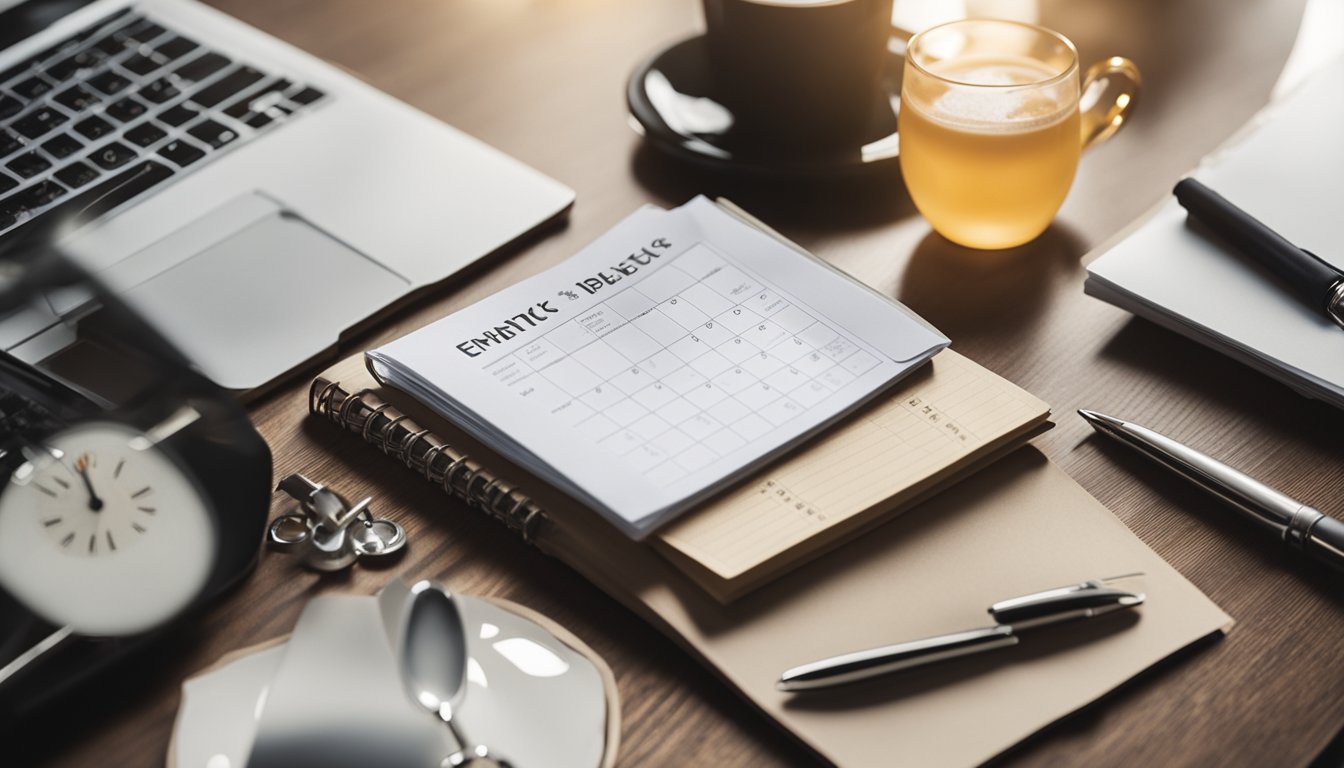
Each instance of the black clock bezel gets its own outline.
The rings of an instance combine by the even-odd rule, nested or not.
[[[190,477],[206,502],[217,533],[215,561],[204,588],[180,616],[162,627],[140,635],[111,639],[72,638],[34,661],[0,687],[0,716],[11,724],[41,712],[78,689],[86,695],[113,678],[108,673],[148,647],[241,582],[255,566],[263,538],[272,490],[272,456],[241,405],[229,394],[195,371],[181,354],[111,293],[52,250],[18,264],[0,262],[18,277],[0,285],[0,313],[30,296],[76,285],[94,294],[99,308],[79,319],[80,336],[106,348],[118,360],[117,378],[139,382],[112,392],[100,391],[98,379],[75,381],[0,352],[0,391],[7,388],[40,408],[37,423],[26,423],[24,440],[40,442],[43,437],[87,421],[117,422],[143,433],[188,406],[200,416],[155,444]],[[56,630],[0,589],[0,666],[30,643]],[[0,483],[7,483],[14,459],[9,466],[0,465]]]

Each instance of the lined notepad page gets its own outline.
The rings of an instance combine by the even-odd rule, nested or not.
[[[918,494],[974,452],[1047,416],[1049,408],[1043,401],[948,348],[929,362],[931,370],[897,386],[890,395],[791,457],[765,470],[757,478],[660,532],[661,541],[724,579],[731,579],[794,548],[876,506]]]

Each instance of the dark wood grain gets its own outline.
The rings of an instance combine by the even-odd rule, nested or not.
[[[625,76],[642,58],[700,28],[695,0],[382,0],[215,0],[218,7],[321,57],[571,185],[579,194],[570,222],[463,285],[447,287],[349,344],[352,350],[390,339],[558,262],[642,203],[676,204],[697,193],[727,195],[805,246],[915,309],[951,336],[957,349],[1052,403],[1059,426],[1037,445],[1240,622],[1226,639],[1188,652],[1010,753],[1003,762],[1024,765],[1301,765],[1312,758],[1344,722],[1344,604],[1337,580],[1299,563],[1203,495],[1095,437],[1072,410],[1089,406],[1152,424],[1338,516],[1343,512],[1328,492],[1344,483],[1344,417],[1212,352],[1082,295],[1083,256],[1165,196],[1173,182],[1263,105],[1293,42],[1303,3],[1280,0],[1080,1],[1042,4],[1041,21],[1075,38],[1086,61],[1127,54],[1144,70],[1146,87],[1136,119],[1111,142],[1089,153],[1058,222],[1037,243],[1004,253],[974,253],[943,242],[915,213],[894,167],[844,181],[764,182],[688,169],[646,148],[628,127],[623,96]],[[68,766],[161,764],[182,678],[228,651],[289,631],[307,597],[329,589],[371,592],[396,575],[443,578],[454,590],[507,597],[557,618],[606,657],[617,675],[624,707],[623,765],[795,765],[811,756],[665,639],[562,566],[527,548],[496,524],[451,502],[373,450],[305,417],[305,376],[253,404],[255,422],[274,450],[277,476],[301,470],[352,495],[376,494],[379,511],[404,521],[414,544],[394,568],[324,578],[303,571],[287,556],[264,554],[252,580],[200,623],[177,634],[131,693],[21,758]]]

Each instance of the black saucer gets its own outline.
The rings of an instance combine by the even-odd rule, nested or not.
[[[880,165],[896,160],[899,147],[896,116],[904,58],[892,52],[887,57],[884,87],[875,97],[874,117],[865,137],[851,146],[814,152],[773,148],[734,134],[734,117],[716,98],[705,37],[700,35],[668,47],[638,67],[632,74],[627,87],[628,105],[641,133],[656,147],[682,159],[716,168],[778,174],[818,174]]]

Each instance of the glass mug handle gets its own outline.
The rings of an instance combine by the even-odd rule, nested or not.
[[[1141,85],[1141,77],[1137,66],[1129,59],[1117,55],[1091,65],[1085,74],[1079,104],[1081,119],[1081,141],[1084,149],[1101,143],[1112,136],[1124,123],[1137,101]]]

